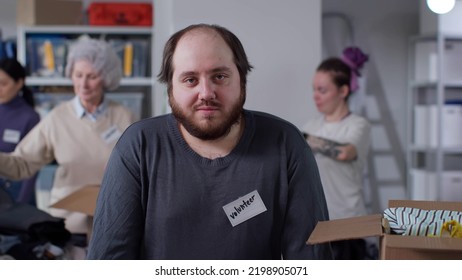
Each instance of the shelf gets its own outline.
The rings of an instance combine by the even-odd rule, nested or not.
[[[409,145],[409,150],[413,152],[428,153],[435,153],[439,150],[438,149],[437,147],[426,146],[418,145],[411,145],[410,147]],[[441,148],[442,153],[447,154],[462,154],[462,146],[460,147],[445,147]]]
[[[79,26],[20,26],[21,32],[29,34],[73,34],[77,35],[84,34],[107,34],[124,35],[128,34],[133,35],[149,35],[149,36],[153,34],[153,29],[149,27],[125,27],[103,26],[91,26],[85,25]]]
[[[436,88],[438,86],[438,82],[437,81],[433,81],[427,80],[429,81],[412,81],[410,82],[410,86],[414,88],[421,88],[432,87]],[[445,82],[441,85],[446,88],[462,88],[462,79],[461,81],[457,81]]]
[[[18,26],[17,31],[17,57],[19,61],[28,67],[28,71],[32,75],[26,78],[26,85],[32,87],[54,87],[52,86],[72,87],[72,80],[63,76],[62,69],[56,70],[54,76],[40,76],[43,59],[37,50],[44,45],[41,40],[49,36],[52,40],[54,54],[59,53],[60,57],[55,57],[56,65],[62,65],[65,57],[62,50],[68,47],[69,42],[76,39],[80,36],[85,34],[91,37],[106,40],[113,44],[122,60],[124,51],[121,46],[126,41],[132,41],[134,50],[139,54],[137,68],[133,65],[133,77],[122,78],[117,92],[132,91],[143,93],[142,113],[143,117],[148,117],[160,114],[163,109],[163,105],[158,105],[160,98],[155,95],[157,82],[152,73],[154,62],[153,48],[154,44],[154,27],[106,26],[71,25],[65,26]],[[146,51],[142,55],[139,50]]]
[[[436,81],[432,81],[428,80],[429,81],[410,81],[410,86],[414,88],[434,87],[438,86]]]
[[[71,80],[67,78],[58,77],[54,78],[50,77],[51,78],[35,77],[27,77],[26,82],[28,86],[72,86]],[[120,86],[152,86],[153,84],[152,78],[147,77],[145,78],[123,78],[121,81]]]
[[[437,34],[435,33],[422,34],[414,36],[410,37],[410,42],[414,42],[431,41],[436,41],[438,38],[440,36],[446,40],[462,41],[462,33],[453,33],[445,32],[441,32]]]
[[[452,179],[457,177],[448,177],[449,172],[455,168],[460,168],[460,162],[462,158],[462,146],[458,140],[462,138],[462,108],[445,106],[462,99],[462,67],[459,59],[462,52],[462,33],[454,33],[441,32],[430,34],[423,34],[411,37],[409,42],[408,79],[407,116],[407,161],[408,185],[410,199],[427,200],[462,200],[462,194],[460,184],[461,173],[457,175],[458,185],[455,189]],[[427,174],[430,169],[432,174]]]

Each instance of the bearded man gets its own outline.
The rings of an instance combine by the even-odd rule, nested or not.
[[[306,241],[318,221],[328,220],[327,208],[317,166],[310,148],[300,132],[293,124],[269,114],[244,109],[247,75],[252,68],[239,39],[227,29],[216,25],[197,24],[174,33],[165,45],[161,70],[158,76],[160,82],[166,83],[172,113],[140,121],[127,129],[114,149],[108,164],[97,203],[94,221],[94,229],[89,248],[88,259],[301,259],[331,259],[330,244],[307,245]]]

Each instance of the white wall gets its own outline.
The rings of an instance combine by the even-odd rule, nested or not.
[[[229,29],[238,36],[243,44],[249,59],[254,68],[250,74],[248,80],[246,108],[250,109],[266,111],[284,118],[300,126],[316,111],[311,101],[311,79],[314,69],[319,62],[321,53],[320,28],[321,7],[320,0],[292,0],[288,1],[270,0],[171,0],[167,2],[160,0],[155,2],[156,24],[156,40],[162,46],[156,45],[160,49],[171,33],[192,24],[199,23],[212,23],[221,25]]]
[[[16,0],[0,0],[0,29],[2,36],[3,39],[16,38]]]
[[[405,145],[405,132],[407,80],[407,45],[409,37],[418,33],[419,5],[419,0],[384,0],[380,1],[360,0],[322,0],[322,12],[339,12],[347,15],[351,20],[353,25],[355,37],[355,43],[366,51],[370,56],[370,61],[366,64],[365,69],[366,73],[372,65],[376,66],[380,80],[383,85],[371,84],[367,85],[367,89],[371,91],[382,90],[378,87],[382,86],[386,94],[387,101],[393,113],[395,123],[400,133],[402,145]]]

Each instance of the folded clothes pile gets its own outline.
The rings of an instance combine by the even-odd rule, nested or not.
[[[423,236],[445,236],[462,238],[462,212],[458,211],[440,210],[425,210],[409,207],[398,207],[394,208],[387,208],[384,212],[384,216],[389,222],[390,228],[393,233],[404,235]]]

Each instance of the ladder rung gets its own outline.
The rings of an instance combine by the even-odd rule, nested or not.
[[[370,153],[375,156],[376,155],[393,155],[393,151],[389,150],[372,150],[374,149],[370,150]]]
[[[401,180],[397,179],[392,179],[388,180],[378,180],[374,183],[377,185],[384,185],[391,186],[389,185],[398,186],[403,185],[403,182]]]
[[[383,122],[380,120],[369,120],[369,123],[372,125],[383,125]]]

